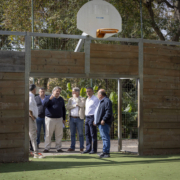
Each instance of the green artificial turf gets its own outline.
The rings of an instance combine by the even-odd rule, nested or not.
[[[112,153],[111,158],[101,159],[96,155],[72,155],[50,156],[43,159],[36,159],[30,158],[30,162],[24,163],[14,163],[0,164],[0,180],[42,180],[40,179],[47,180],[98,180],[180,180],[180,155],[164,156],[151,156],[141,157],[134,155],[130,155],[118,153]]]

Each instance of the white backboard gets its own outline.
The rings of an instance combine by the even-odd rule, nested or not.
[[[83,5],[79,11],[77,15],[77,28],[91,36],[95,38],[96,38],[96,33],[97,29],[107,28],[110,29],[118,29],[120,33],[122,29],[122,20],[120,15],[116,8],[114,6],[107,2],[102,0],[92,0]],[[103,38],[107,38],[117,33],[106,34]]]

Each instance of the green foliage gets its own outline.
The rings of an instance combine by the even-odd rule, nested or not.
[[[82,97],[86,97],[86,88],[82,87],[80,91],[80,96]]]

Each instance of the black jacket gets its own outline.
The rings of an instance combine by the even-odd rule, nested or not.
[[[37,104],[38,110],[38,117],[43,118],[45,118],[45,108],[42,103],[41,100],[40,96],[39,95],[35,97],[35,100]]]
[[[111,113],[113,113],[112,110],[112,102],[108,99],[110,98],[105,97],[101,102],[100,100],[100,104],[99,107],[97,111],[96,120],[96,124],[99,125],[100,125],[102,119],[103,121],[104,119],[105,123],[106,123],[110,125],[111,125],[112,121],[113,114]]]

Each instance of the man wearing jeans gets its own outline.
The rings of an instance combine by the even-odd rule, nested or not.
[[[110,100],[106,97],[106,93],[104,89],[100,89],[98,92],[98,97],[100,101],[97,108],[95,112],[94,125],[97,125],[99,129],[101,137],[103,141],[103,152],[99,155],[101,159],[102,158],[106,158],[110,157],[110,130],[112,119],[112,104]]]
[[[59,87],[55,87],[52,91],[52,95],[50,96],[46,96],[44,102],[43,101],[43,105],[46,109],[45,110],[45,123],[46,129],[45,148],[43,152],[46,153],[48,153],[51,147],[51,140],[54,130],[55,132],[55,136],[56,146],[57,152],[63,152],[63,150],[61,148],[61,142],[63,135],[63,123],[65,123],[66,114],[65,103],[64,105],[64,100],[61,96],[60,98],[61,88]]]
[[[39,91],[39,96],[37,96],[36,95],[35,100],[37,104],[38,110],[38,116],[36,120],[37,128],[37,146],[39,149],[40,140],[41,128],[43,125],[44,137],[44,141],[45,139],[45,109],[43,105],[43,102],[45,98],[45,90],[44,88],[40,88]]]
[[[80,89],[78,87],[74,87],[72,91],[72,95],[73,97],[69,99],[67,106],[66,107],[68,111],[69,109],[69,121],[70,125],[71,139],[71,147],[67,150],[70,151],[75,151],[75,141],[76,128],[77,128],[79,136],[80,146],[80,152],[83,152],[84,146],[83,126],[84,122],[84,118],[85,114],[84,115],[85,107],[85,98],[80,97]]]

